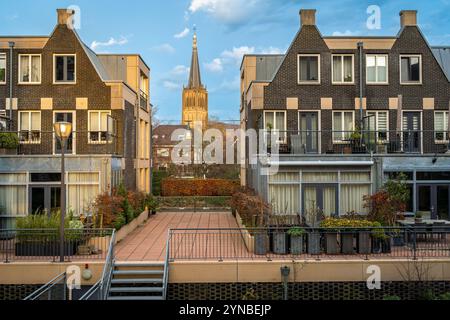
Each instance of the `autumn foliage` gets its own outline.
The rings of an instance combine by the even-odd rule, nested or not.
[[[189,196],[231,196],[238,190],[240,185],[239,181],[232,180],[216,179],[177,179],[169,178],[162,181],[162,196],[166,197]]]

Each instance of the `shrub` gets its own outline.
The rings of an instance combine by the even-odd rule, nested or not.
[[[292,237],[300,237],[304,235],[305,234],[305,230],[302,228],[298,227],[294,227],[294,228],[289,229],[287,233]]]
[[[375,222],[374,222],[367,220],[358,219],[338,218],[327,218],[323,221],[322,221],[320,226],[323,228],[368,228],[377,227],[380,225]]]
[[[94,226],[98,228],[115,228],[120,224],[118,220],[122,223],[125,223],[120,217],[123,212],[122,204],[123,200],[123,197],[113,194],[114,195],[104,194],[98,195],[94,203],[95,214],[94,221]]]
[[[152,189],[153,195],[160,196],[161,194],[161,184],[163,180],[169,176],[169,173],[166,171],[153,171],[152,176]]]
[[[386,296],[382,299],[385,301],[401,301],[401,298],[398,296]]]
[[[14,133],[0,132],[0,148],[9,149],[14,149],[18,148],[19,144],[18,134]]]
[[[232,196],[239,188],[241,182],[234,180],[210,179],[177,179],[169,178],[162,181],[162,195],[167,197],[170,196]]]
[[[247,189],[243,189],[238,192],[234,194],[231,201],[232,209],[237,211],[241,217],[245,226],[250,227],[261,227],[265,225],[267,220],[267,217],[271,215],[271,206],[267,203],[259,196],[255,194],[252,190]]]

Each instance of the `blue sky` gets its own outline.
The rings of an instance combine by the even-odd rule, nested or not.
[[[167,0],[130,0],[126,1],[96,0],[17,0],[7,2],[2,8],[1,35],[48,35],[53,29],[56,19],[55,9],[76,5],[81,9],[81,28],[78,32],[84,41],[98,52],[121,53],[140,53],[151,68],[151,102],[159,108],[158,117],[163,120],[179,120],[181,116],[181,88],[187,81],[191,52],[193,26],[196,25],[199,41],[199,54],[201,62],[202,79],[208,88],[210,96],[210,115],[225,120],[239,119],[239,66],[243,53],[280,53],[287,49],[299,28],[299,8],[317,8],[317,25],[323,35],[395,35],[399,30],[399,10],[404,9],[415,9],[419,11],[419,24],[431,45],[450,45],[450,0],[429,0],[425,1],[393,0],[368,1],[358,0]],[[366,23],[368,18],[367,9],[369,5],[378,5],[381,10],[381,30],[367,30]]]

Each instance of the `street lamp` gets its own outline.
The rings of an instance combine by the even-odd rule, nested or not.
[[[72,124],[68,122],[56,122],[54,125],[55,134],[58,139],[60,143],[61,149],[61,199],[60,203],[61,207],[60,220],[60,262],[63,263],[64,261],[64,229],[65,225],[66,205],[66,198],[65,175],[65,162],[64,155],[65,151],[66,143],[68,139],[72,133]]]

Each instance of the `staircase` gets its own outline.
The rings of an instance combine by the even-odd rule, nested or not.
[[[111,284],[109,290],[108,300],[165,300],[167,288],[167,264],[162,262],[160,263],[115,263],[113,270]]]

